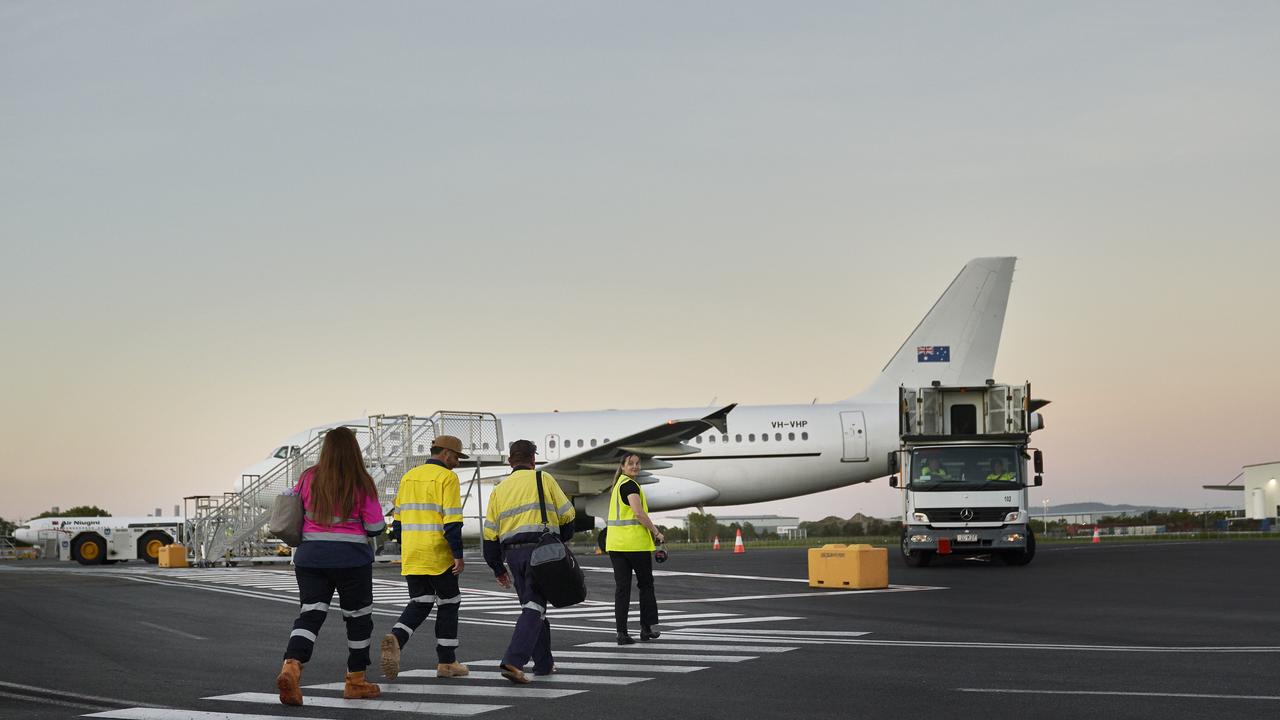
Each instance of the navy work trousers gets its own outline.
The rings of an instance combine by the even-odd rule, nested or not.
[[[410,600],[392,631],[402,649],[411,636],[428,617],[434,604],[437,608],[435,626],[436,647],[439,663],[456,663],[456,650],[459,645],[458,634],[458,620],[461,600],[458,578],[451,570],[439,575],[406,575]]]
[[[613,569],[615,582],[615,621],[616,629],[619,634],[627,633],[628,617],[631,594],[631,578],[634,571],[640,595],[639,603],[641,624],[643,628],[656,629],[659,621],[658,611],[653,577],[652,556],[649,551],[608,552]]]
[[[370,641],[373,625],[371,615],[373,607],[372,582],[372,564],[347,568],[325,568],[295,567],[295,574],[299,590],[300,612],[293,625],[284,658],[296,659],[305,664],[311,657],[315,641],[324,622],[336,589],[346,628],[348,653],[348,672],[363,672],[370,663]]]
[[[545,616],[546,600],[536,588],[529,563],[533,548],[532,544],[521,547],[504,547],[504,554],[522,609],[502,663],[521,668],[532,658],[534,665],[534,673],[538,675],[550,674],[552,665],[550,626]]]

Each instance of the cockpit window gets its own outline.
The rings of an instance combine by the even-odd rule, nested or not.
[[[288,446],[282,446],[273,453],[273,457],[281,459],[284,459],[288,457]]]

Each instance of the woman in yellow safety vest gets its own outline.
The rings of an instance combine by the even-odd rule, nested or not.
[[[615,587],[615,619],[618,645],[627,645],[636,642],[627,632],[628,614],[631,592],[631,577],[634,572],[640,593],[641,640],[645,641],[659,637],[657,603],[653,585],[652,558],[656,539],[659,544],[665,540],[648,515],[647,504],[639,484],[634,479],[640,471],[640,457],[634,454],[626,454],[620,462],[611,493],[605,545],[614,571]]]

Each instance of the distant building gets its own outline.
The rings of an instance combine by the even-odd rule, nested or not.
[[[1277,520],[1280,515],[1280,461],[1243,466],[1241,473],[1229,483],[1225,485],[1204,485],[1205,489],[1221,490],[1243,492],[1243,508],[1247,518],[1257,520]],[[1239,484],[1235,484],[1237,480],[1244,480]]]
[[[740,526],[750,523],[757,533],[774,533],[783,538],[802,538],[806,536],[805,531],[799,527],[800,519],[796,517],[789,517],[773,515],[753,515],[727,516],[715,515],[716,522],[723,525],[731,525],[736,523]],[[686,530],[689,528],[687,516],[681,519]]]

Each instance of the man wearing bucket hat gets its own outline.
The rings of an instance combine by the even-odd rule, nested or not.
[[[438,660],[437,677],[462,677],[469,673],[468,667],[457,662],[458,618],[461,600],[458,576],[464,569],[462,534],[463,521],[459,477],[452,471],[466,458],[460,438],[443,434],[433,439],[430,459],[407,472],[402,478],[394,503],[401,521],[402,575],[406,577],[410,600],[393,629],[381,642],[381,669],[387,678],[396,678],[399,671],[401,650],[418,627],[425,621],[434,605],[438,606],[435,627]]]

